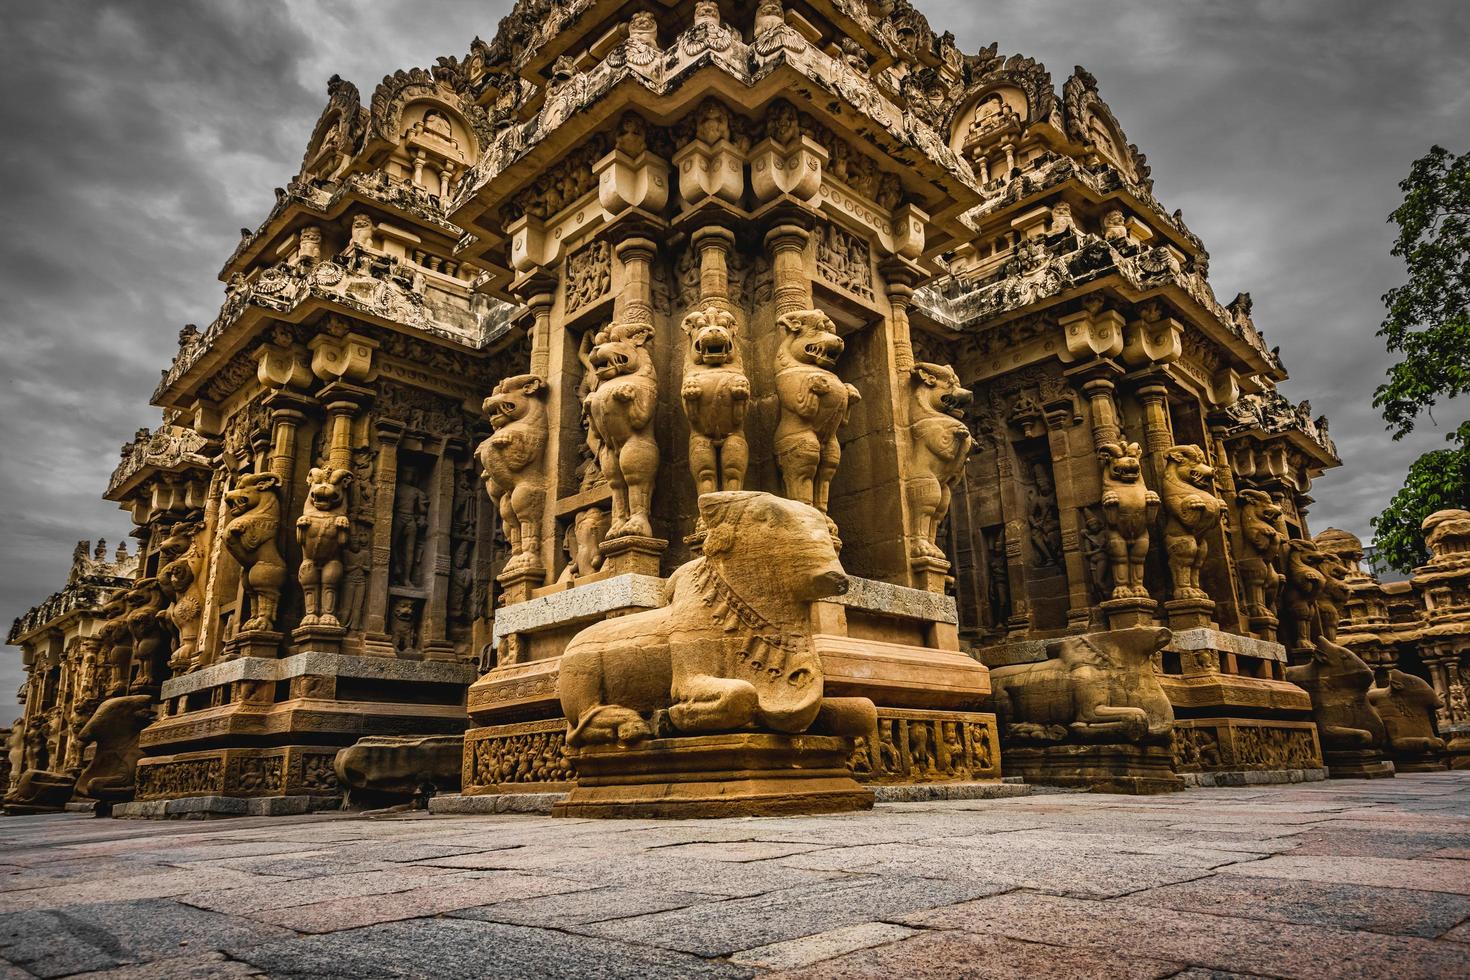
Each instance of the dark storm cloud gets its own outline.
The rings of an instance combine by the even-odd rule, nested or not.
[[[211,320],[222,296],[216,274],[244,226],[256,225],[272,204],[271,190],[294,174],[333,71],[356,82],[367,97],[382,74],[464,52],[474,34],[489,37],[509,4],[471,0],[387,4],[362,1],[60,2],[16,5],[0,38],[2,227],[0,238],[0,533],[0,624],[60,586],[76,539],[104,534],[114,541],[129,525],[119,510],[97,499],[124,441],[158,416],[146,403],[183,323]],[[1470,8],[1458,0],[1393,5],[1335,0],[1277,3],[920,0],[935,27],[954,31],[966,51],[998,40],[1002,52],[1023,51],[1047,64],[1058,87],[1078,62],[1092,70],[1130,137],[1150,156],[1159,197],[1208,242],[1216,293],[1253,292],[1256,321],[1282,350],[1293,376],[1286,391],[1328,414],[1347,465],[1318,484],[1312,523],[1364,533],[1417,453],[1439,445],[1443,428],[1390,444],[1369,401],[1387,363],[1374,332],[1381,318],[1380,294],[1400,280],[1386,219],[1409,162],[1437,141],[1463,151],[1470,124]],[[19,682],[18,657],[0,653],[0,699]]]

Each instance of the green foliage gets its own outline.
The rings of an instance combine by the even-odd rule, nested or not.
[[[1470,509],[1470,422],[1460,426],[1458,448],[1427,452],[1412,464],[1404,484],[1381,515],[1371,520],[1375,533],[1374,544],[1380,558],[1391,567],[1405,573],[1425,563],[1429,557],[1424,545],[1421,524],[1430,514],[1443,509]]]
[[[1400,185],[1405,201],[1389,218],[1400,230],[1391,254],[1404,259],[1409,281],[1384,295],[1387,316],[1380,330],[1389,352],[1399,357],[1373,399],[1396,440],[1412,431],[1421,414],[1431,413],[1438,403],[1470,393],[1470,153],[1456,155],[1437,145],[1413,164],[1409,175]],[[1470,507],[1470,422],[1465,422],[1447,437],[1456,448],[1426,453],[1412,465],[1404,485],[1382,514],[1372,521],[1378,553],[1390,565],[1405,572],[1427,560],[1421,533],[1421,522],[1435,510]]]

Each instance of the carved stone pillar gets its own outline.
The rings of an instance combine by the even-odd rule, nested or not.
[[[623,287],[615,299],[614,312],[614,322],[627,323],[650,324],[654,321],[652,301],[652,263],[657,254],[658,246],[654,240],[643,237],[630,237],[620,242],[614,250],[623,267]]]
[[[737,309],[729,296],[728,257],[735,244],[734,234],[728,229],[717,225],[708,225],[694,232],[690,239],[699,257],[701,306],[712,306],[727,312],[736,313]]]
[[[364,652],[370,655],[392,657],[397,655],[387,626],[394,512],[394,499],[398,476],[398,450],[403,434],[403,425],[390,420],[380,420],[376,427],[377,466],[375,476],[376,492],[374,496],[375,511],[367,607]]]
[[[544,277],[538,277],[531,282],[532,289],[528,292],[525,300],[533,318],[531,340],[530,373],[543,378],[547,377],[550,365],[552,309],[555,295],[555,280]]]
[[[448,637],[448,598],[452,568],[452,542],[453,504],[455,489],[455,459],[463,453],[464,447],[447,441],[435,455],[437,459],[430,506],[426,548],[432,558],[423,613],[420,628],[420,644],[425,660],[455,660],[454,648]]]
[[[813,303],[811,282],[807,272],[805,254],[811,236],[808,229],[796,224],[782,224],[772,229],[766,236],[765,243],[770,255],[774,282],[775,316],[778,318],[789,313],[812,309]]]

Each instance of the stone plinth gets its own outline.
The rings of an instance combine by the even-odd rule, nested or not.
[[[579,774],[576,788],[552,809],[555,816],[622,818],[701,818],[844,812],[872,808],[874,795],[857,784],[846,764],[853,748],[850,738],[739,733],[733,734],[651,740],[631,747],[610,746],[582,749],[572,756]]]
[[[1112,743],[1108,744],[1062,744],[1041,746],[1011,745],[1005,749],[1006,774],[1021,776],[1028,783],[1084,789],[1100,792],[1140,795],[1182,791],[1186,782],[1172,771],[1172,756],[1167,746]]]
[[[1214,718],[1176,718],[1174,745],[1174,770],[1179,773],[1286,772],[1298,770],[1316,770],[1322,768],[1322,757],[1315,724],[1310,721],[1278,721],[1243,718],[1218,717]]]
[[[266,748],[226,748],[183,753],[143,759],[138,764],[136,800],[140,801],[169,800],[190,797],[227,797],[238,798],[304,796],[338,797],[341,791],[333,766],[337,750],[334,746],[293,746]]]
[[[851,760],[851,767],[859,782],[878,784],[906,783],[911,784],[996,781],[1001,778],[999,740],[994,714],[979,712],[929,711],[881,707],[878,712],[879,739],[876,752],[872,751],[864,739],[857,740]]]

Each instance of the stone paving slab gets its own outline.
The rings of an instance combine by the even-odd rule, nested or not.
[[[101,820],[79,814],[0,818],[0,977],[426,977],[459,976],[698,977],[1156,977],[1470,977],[1470,773],[1400,775],[1395,780],[1198,789],[1154,799],[1082,794],[881,804],[871,812],[832,816],[685,822],[560,820],[529,814],[440,815],[419,813],[372,819],[341,813],[177,823]]]

